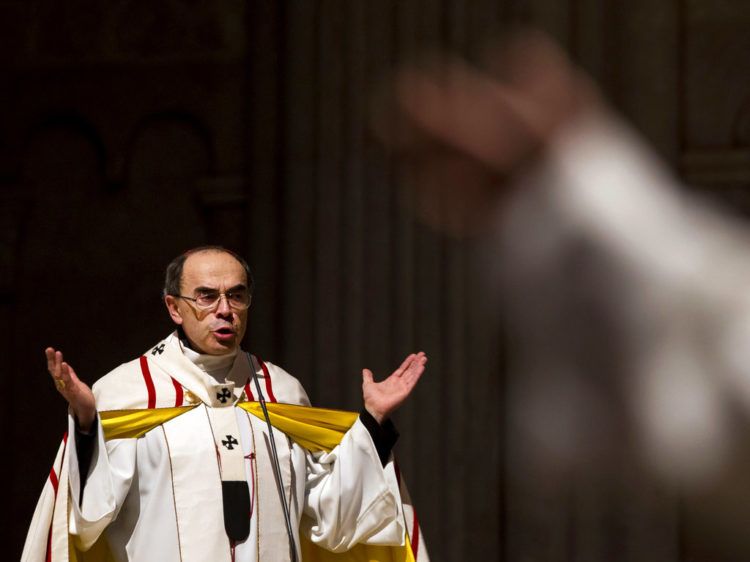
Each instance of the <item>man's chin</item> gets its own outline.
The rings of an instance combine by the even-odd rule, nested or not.
[[[215,355],[224,355],[238,351],[241,338],[234,334],[230,337],[219,337],[214,333],[208,333],[199,338],[192,338],[185,336],[189,347],[200,354]]]
[[[219,338],[215,336],[211,338],[211,348],[209,352],[210,354],[219,355],[235,352],[239,346],[239,339],[235,336],[231,338]]]

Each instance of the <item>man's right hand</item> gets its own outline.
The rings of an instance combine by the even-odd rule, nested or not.
[[[63,361],[63,353],[50,347],[45,350],[48,370],[54,381],[58,391],[67,401],[78,422],[80,429],[84,432],[90,431],[94,421],[96,413],[95,399],[91,389],[78,378],[72,367]]]

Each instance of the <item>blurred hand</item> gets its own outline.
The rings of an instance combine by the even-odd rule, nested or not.
[[[384,380],[378,383],[374,381],[373,373],[368,369],[363,369],[363,396],[365,408],[380,424],[386,419],[408,398],[424,371],[427,358],[423,351],[408,356],[397,370]]]
[[[525,33],[515,37],[490,52],[484,69],[455,58],[443,58],[428,65],[403,68],[395,74],[386,97],[387,104],[380,105],[373,122],[376,132],[405,164],[405,182],[413,191],[413,205],[418,215],[428,223],[453,233],[464,234],[483,227],[498,200],[507,194],[507,179],[532,162],[554,138],[559,129],[576,118],[581,111],[597,106],[595,90],[553,42],[540,34]]]
[[[45,350],[48,371],[52,377],[58,391],[67,401],[78,422],[80,429],[87,433],[91,428],[96,414],[96,409],[94,396],[90,388],[78,378],[73,368],[63,361],[63,353],[50,347]]]

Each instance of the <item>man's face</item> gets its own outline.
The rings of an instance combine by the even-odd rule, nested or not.
[[[247,309],[239,310],[231,307],[225,297],[219,298],[218,305],[208,310],[202,310],[192,301],[168,295],[165,299],[170,315],[174,322],[181,326],[192,347],[198,352],[214,355],[226,354],[237,349],[244,335],[246,329]],[[248,291],[246,274],[241,264],[228,253],[216,251],[205,251],[190,255],[185,261],[182,274],[180,294],[185,297],[197,298],[204,293]]]

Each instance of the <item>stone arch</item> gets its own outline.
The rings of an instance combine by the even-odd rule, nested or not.
[[[122,290],[121,295],[131,302],[134,315],[140,318],[162,317],[162,310],[154,308],[154,296],[158,295],[165,265],[176,255],[188,248],[205,243],[206,239],[205,219],[200,207],[197,186],[200,179],[213,173],[215,166],[214,147],[211,132],[201,121],[191,114],[183,111],[169,110],[148,115],[139,122],[128,136],[122,160],[122,177],[125,188],[109,213],[110,221],[108,227],[113,233],[114,245],[120,257],[120,262],[139,272],[140,281]]]
[[[104,191],[107,150],[96,128],[82,115],[72,112],[54,112],[42,116],[31,126],[21,142],[18,175],[25,223],[19,246],[19,283],[16,292],[17,306],[32,318],[45,318],[44,322],[19,323],[14,335],[14,344],[21,357],[38,357],[39,350],[53,341],[73,352],[83,352],[81,311],[106,298],[106,288],[111,277],[105,263],[109,251],[106,210],[112,197]],[[104,330],[107,323],[90,317],[87,322],[91,331]],[[49,293],[57,298],[46,298]]]
[[[139,142],[143,142],[151,133],[162,134],[172,138],[166,139],[175,144],[182,144],[185,149],[189,143],[196,148],[204,162],[203,173],[212,175],[216,166],[216,150],[214,144],[212,132],[202,121],[192,114],[186,111],[177,109],[170,109],[150,114],[138,123],[129,136],[122,164],[127,183],[130,183],[136,162],[138,146]],[[182,143],[174,143],[177,131],[182,133]],[[156,149],[164,148],[163,144]],[[192,165],[197,164],[193,160]]]
[[[32,188],[32,193],[43,193],[49,197],[54,197],[54,193],[64,191],[67,196],[84,193],[90,197],[105,184],[108,151],[99,133],[90,121],[78,113],[68,112],[48,114],[31,127],[22,145],[17,176],[24,185]]]
[[[103,191],[107,152],[98,132],[86,118],[74,112],[55,112],[43,116],[30,128],[21,145],[18,175],[27,227],[21,243],[23,275],[27,281],[19,294],[22,302],[25,297],[33,302],[35,292],[41,290],[50,279],[49,271],[55,271],[55,281],[73,287],[79,271],[85,270],[101,250],[92,236],[105,221],[102,217],[102,211],[108,197]],[[60,314],[71,312],[63,307]]]
[[[22,163],[21,178],[29,174],[23,167],[27,162],[27,158],[35,147],[35,143],[47,136],[62,133],[62,136],[76,136],[88,144],[93,154],[96,170],[102,178],[105,176],[108,154],[107,148],[97,130],[91,122],[81,114],[73,112],[62,112],[60,113],[51,113],[43,117],[34,125],[30,129],[23,144],[22,153]]]

